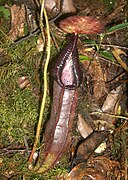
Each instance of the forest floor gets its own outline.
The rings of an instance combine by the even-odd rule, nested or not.
[[[44,88],[43,81],[43,71],[45,63],[45,50],[38,24],[39,21],[34,1],[9,1],[1,0],[0,3],[0,133],[0,179],[6,180],[11,179],[11,180],[20,179],[28,180],[57,179],[91,179],[128,180],[128,89],[128,7],[127,0],[98,0],[97,2],[94,0],[74,0],[74,6],[78,15],[91,16],[100,20],[105,27],[104,33],[96,35],[79,35],[78,44],[78,48],[80,64],[83,74],[83,79],[82,84],[79,89],[79,98],[71,136],[71,141],[68,149],[64,151],[62,158],[57,162],[56,166],[43,175],[28,170],[27,164],[34,142]],[[58,28],[56,23],[59,19],[55,21],[51,14],[51,9],[47,9],[51,34],[51,54],[48,72],[48,84],[50,84],[50,69],[52,62],[62,47],[65,42],[65,34]],[[49,119],[51,110],[52,98],[51,85],[48,86],[47,95],[43,120],[45,122]],[[101,140],[99,149],[97,140],[101,131],[110,133]],[[41,140],[37,148],[38,152],[41,148],[43,143],[42,139],[44,130],[43,123],[41,133]],[[91,128],[94,136],[91,142],[85,134],[89,134]],[[74,160],[81,152],[83,156],[80,162]],[[89,149],[90,155],[84,148],[89,145],[95,148]],[[82,140],[84,149],[79,150],[78,145]],[[46,30],[44,25],[44,33],[46,36]]]

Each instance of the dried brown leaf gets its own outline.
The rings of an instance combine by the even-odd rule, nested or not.
[[[121,97],[122,86],[121,85],[117,87],[116,90],[112,90],[107,96],[105,101],[104,102],[102,107],[102,111],[105,113],[115,114],[115,116],[118,108],[119,102],[119,101]],[[106,121],[110,123],[111,124],[115,119],[114,117],[108,116],[102,114],[101,116],[100,114],[100,119],[103,119],[101,120]]]
[[[25,8],[23,4],[20,6],[18,6],[14,4],[14,5],[10,7],[6,4],[5,7],[6,7],[10,10],[11,14],[11,28],[8,35],[14,42],[17,38],[18,37],[22,37],[24,34],[24,30],[25,20],[26,22],[25,17]]]
[[[99,157],[91,158],[89,159],[88,163],[87,163],[89,167],[93,167],[99,171],[102,172],[103,175],[106,176],[110,174],[111,172],[113,175],[114,171],[117,177],[119,175],[119,171],[118,169],[119,163],[117,161],[113,161],[106,157],[102,156],[97,156]]]
[[[77,125],[79,131],[82,137],[85,138],[89,136],[93,131],[93,130],[90,125],[85,121],[87,120],[84,120],[80,114],[78,114],[78,118]]]
[[[72,170],[68,175],[66,179],[67,180],[82,180],[84,178],[95,180],[107,180],[102,174],[102,172],[100,172],[97,170],[96,170],[93,168],[85,167],[87,166],[83,163],[81,163],[79,164],[72,169]]]
[[[104,78],[104,74],[103,74],[101,66],[98,60],[93,60],[93,62],[91,62],[91,65],[89,61],[84,61],[83,64],[86,70],[88,67],[88,74],[90,74],[93,80],[93,85],[92,83],[93,89],[93,94],[91,94],[96,101],[96,102],[102,97],[106,94],[107,91],[105,82]]]
[[[125,62],[121,59],[120,54],[120,53],[123,54],[117,49],[115,47],[113,51],[112,49],[112,52],[117,61],[122,67],[123,68],[128,72],[128,67]]]
[[[95,132],[93,133],[84,140],[78,147],[76,155],[76,161],[77,163],[85,161],[89,158],[98,146],[105,140],[109,133],[106,131],[102,132]]]

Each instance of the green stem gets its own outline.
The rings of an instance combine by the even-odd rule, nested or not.
[[[50,58],[50,31],[48,19],[46,11],[44,8],[43,4],[41,7],[41,12],[45,13],[44,14],[45,19],[46,23],[47,35],[47,44],[46,51],[47,55],[45,64],[44,69],[44,89],[43,98],[42,100],[40,112],[39,119],[37,127],[36,135],[34,145],[30,156],[29,161],[31,164],[33,157],[33,155],[36,150],[37,145],[39,141],[40,134],[41,128],[43,117],[45,106],[47,94],[47,86],[48,88],[47,81],[47,71]],[[41,24],[41,32],[43,32],[42,30],[43,26],[42,25],[42,21]],[[31,165],[28,167],[31,168]],[[43,33],[42,35],[44,35]]]

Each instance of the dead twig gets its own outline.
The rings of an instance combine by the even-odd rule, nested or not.
[[[32,151],[25,149],[4,149],[6,148],[0,150],[0,151],[4,151],[5,152],[0,152],[0,155],[10,154],[15,153],[22,153],[22,154],[26,152],[28,153],[29,152],[30,153]]]
[[[95,111],[97,112],[93,112],[89,114],[94,115],[96,114],[109,116],[115,118],[120,118],[126,120],[128,120],[128,117],[117,115],[107,113],[103,112],[101,112]]]
[[[112,47],[115,48],[113,47],[118,48],[128,50],[128,47],[122,46],[111,44],[98,44],[97,42],[98,47],[100,45],[102,47]],[[84,44],[85,47],[94,46],[96,45],[94,44]]]

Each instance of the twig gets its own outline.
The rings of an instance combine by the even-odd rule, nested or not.
[[[45,9],[44,8],[43,4],[41,7],[42,10],[40,11],[44,13],[45,20],[46,22],[47,36],[48,40],[47,38],[47,45],[46,49],[47,55],[45,64],[44,69],[44,89],[43,98],[42,100],[40,112],[39,119],[37,127],[36,135],[34,144],[31,154],[29,158],[29,162],[31,163],[33,158],[33,155],[36,150],[37,145],[39,141],[40,134],[42,121],[43,118],[41,117],[43,117],[45,105],[47,93],[47,70],[49,62],[50,56],[50,32],[48,20],[47,14]],[[30,164],[29,168],[33,167]],[[42,29],[40,30],[43,31]],[[42,24],[41,27],[42,28]]]
[[[52,32],[51,31],[51,36],[57,50],[59,53],[59,47],[54,36]]]
[[[115,48],[113,47],[118,48],[128,50],[128,47],[116,45],[108,44],[100,44],[101,47],[111,47]],[[88,47],[89,46],[93,46],[97,44],[84,44],[84,46]],[[98,42],[97,45],[99,45]]]
[[[98,55],[98,59],[99,58],[102,60],[115,65],[119,67],[121,67],[121,65],[111,61]]]
[[[124,124],[122,124],[118,127],[117,132],[121,131],[124,127],[125,125],[126,127],[127,121],[126,119],[123,123]]]
[[[11,46],[10,48],[15,46],[25,40],[30,39],[28,38],[32,37],[40,32],[40,29],[38,29],[36,30],[30,34],[19,39],[15,41],[14,42]]]
[[[119,118],[123,119],[128,120],[128,117],[117,115],[107,113],[103,112],[97,112],[99,111],[90,113],[91,115],[95,115],[96,114],[109,116],[115,118]]]
[[[107,44],[101,44],[101,46],[105,47],[103,46],[108,47],[113,47],[114,49],[114,47],[122,49],[128,50],[128,47],[116,45],[109,44],[111,45]]]
[[[0,31],[7,39],[13,43],[15,42],[9,37],[0,29]]]
[[[50,23],[52,23],[58,19],[58,18],[62,16],[63,13],[61,12],[59,12],[54,18],[50,20]]]
[[[44,27],[43,21],[44,7],[44,0],[40,0],[41,7],[40,14],[40,18],[39,23],[40,21],[40,26],[42,38],[45,44],[45,37],[43,29]],[[45,20],[46,20],[46,19],[45,18]]]
[[[24,143],[26,148],[26,150],[28,154],[29,157],[30,154],[28,144],[25,136],[22,138],[24,139]]]
[[[4,55],[6,51],[12,48],[13,48],[18,44],[30,38],[39,33],[40,33],[40,29],[38,29],[32,33],[21,38],[15,41],[12,41],[13,45],[12,43],[9,47],[5,48],[5,50],[4,50],[0,53],[0,57]]]
[[[127,151],[126,146],[125,144],[125,180],[127,180],[128,178],[128,159],[126,151]]]
[[[2,155],[14,153],[23,153],[28,152],[26,153],[30,152],[28,153],[32,152],[29,150],[29,151],[26,149],[5,149],[7,150],[4,149],[5,152],[0,153],[0,155]]]
[[[112,83],[113,81],[113,83],[118,81],[121,82],[125,82],[127,80],[121,80],[121,78],[127,73],[123,71],[124,72],[122,72],[116,76],[112,79],[108,81],[104,82],[107,84]]]

